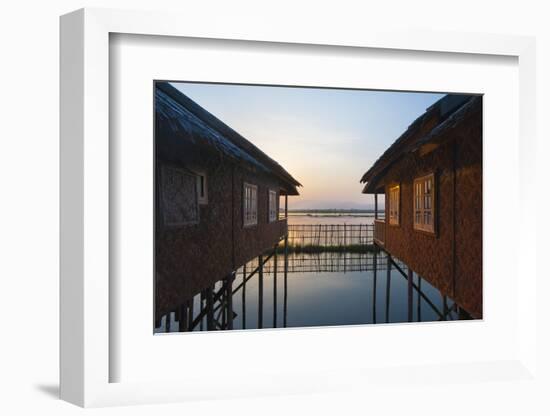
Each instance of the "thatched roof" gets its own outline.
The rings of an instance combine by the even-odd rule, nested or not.
[[[302,185],[288,173],[284,168],[249,141],[167,82],[156,82],[155,87],[156,140],[164,142],[160,145],[168,146],[172,154],[177,149],[187,149],[191,146],[195,146],[199,149],[214,152],[244,167],[276,177],[284,190],[289,195],[298,195],[297,187]]]
[[[365,184],[362,193],[374,193],[378,191],[380,186],[380,181],[389,168],[406,154],[417,151],[422,146],[429,143],[436,143],[445,131],[452,128],[473,111],[481,110],[481,96],[461,95],[454,95],[448,94],[426,109],[425,113],[418,117],[396,141],[383,153],[361,178],[360,182]]]

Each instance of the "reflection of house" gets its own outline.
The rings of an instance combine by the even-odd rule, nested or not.
[[[373,194],[385,194],[385,218],[375,222],[375,242],[390,254],[400,259],[414,271],[429,281],[446,295],[451,297],[474,317],[481,317],[482,313],[482,98],[478,96],[447,95],[429,108],[395,141],[363,176],[361,182],[366,183],[362,193]]]
[[[276,162],[236,132],[191,100],[168,83],[156,82],[155,87],[156,204],[155,263],[155,312],[157,319],[169,311],[174,310],[193,296],[231,273],[246,262],[275,246],[286,233],[286,219],[278,219],[279,195],[290,195],[298,195],[297,188],[300,184]]]

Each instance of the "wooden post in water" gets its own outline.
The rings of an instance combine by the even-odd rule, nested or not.
[[[188,317],[187,330],[189,331],[191,331],[195,328],[192,328],[192,326],[194,315],[194,301],[195,297],[192,297],[190,301],[189,302]]]
[[[376,302],[377,280],[377,251],[374,251],[373,258],[373,304],[372,309],[373,323],[375,324],[377,323],[376,316]]]
[[[180,306],[179,313],[179,332],[187,332],[188,330],[188,301],[186,301]]]
[[[246,262],[243,266],[243,271],[242,276],[243,274],[242,293],[242,329],[246,329],[246,276]]]
[[[206,290],[206,298],[207,320],[207,330],[213,330],[215,329],[214,322],[214,311],[213,307],[214,307],[213,295],[213,291],[212,287],[208,287]]]
[[[389,253],[387,255],[387,271],[386,292],[386,311],[385,309],[386,317],[386,323],[389,323],[390,298],[391,282],[391,257]]]
[[[417,321],[420,322],[421,320],[421,279],[420,275],[417,275],[418,280],[417,287],[418,285],[417,292]]]
[[[283,327],[285,327],[286,329],[287,323],[287,285],[288,263],[288,236],[285,236],[284,249],[284,289],[283,322]]]
[[[378,193],[375,193],[374,196],[375,212],[375,219],[378,219]]]
[[[203,289],[200,294],[200,308],[199,313],[202,312],[203,308],[205,308],[205,292]],[[204,318],[201,318],[199,327],[200,331],[203,331],[203,322]]]
[[[277,255],[276,246],[275,248],[275,252],[273,258],[273,262],[274,266],[273,271],[273,328],[277,328]]]
[[[221,313],[221,327],[222,329],[226,329],[227,319],[227,308],[226,291],[223,291],[223,292],[220,297]],[[219,289],[222,290],[224,285],[226,284],[227,278],[222,282],[222,288]]]
[[[166,314],[165,323],[165,328],[166,332],[170,332],[171,322],[171,312],[169,312]]]
[[[412,305],[413,297],[413,277],[414,273],[413,273],[412,269],[408,268],[408,275],[407,279],[408,283],[408,321],[412,323],[413,317],[413,303]]]
[[[259,329],[263,328],[263,257],[261,254],[258,258],[259,264],[259,271],[258,298],[258,327]]]
[[[226,293],[225,295],[227,299],[226,303],[227,307],[226,322],[226,329],[233,330],[233,296],[232,291],[234,276],[233,271],[227,278]]]

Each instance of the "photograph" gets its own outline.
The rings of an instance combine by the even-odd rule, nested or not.
[[[154,95],[154,289],[153,334],[190,332],[458,321],[483,319],[482,249],[483,95],[444,92],[352,89],[322,87],[239,84],[154,80]]]

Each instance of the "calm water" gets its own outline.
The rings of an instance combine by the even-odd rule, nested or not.
[[[288,221],[286,222],[290,225],[327,224],[374,224],[374,214],[329,214],[321,213],[317,214],[297,213],[289,213]]]
[[[376,255],[376,272],[374,268],[374,253],[345,253],[289,254],[287,271],[285,279],[283,254],[278,256],[277,276],[275,278],[273,258],[265,264],[263,276],[263,289],[260,293],[260,277],[257,273],[233,294],[234,329],[273,328],[408,322],[408,287],[406,278],[393,267],[388,276],[385,254],[381,252]],[[421,291],[414,289],[412,298],[413,310],[412,322],[440,320],[444,310],[452,307],[453,301],[448,298],[444,300],[439,291],[424,280],[415,275],[414,283]],[[244,279],[240,268],[232,287],[237,289]],[[171,331],[178,331],[178,323],[172,313],[171,320]],[[200,296],[194,298],[195,317],[200,309]],[[255,260],[249,263],[246,268],[249,274],[259,263]],[[457,312],[453,311],[446,315],[447,320],[458,320]],[[162,318],[161,326],[155,332],[165,332],[166,319]],[[194,330],[206,329],[206,318]],[[221,319],[221,307],[215,314]],[[221,282],[216,285],[216,291],[221,287]],[[263,315],[260,322],[260,309]],[[401,266],[406,272],[406,266]]]
[[[393,265],[388,273],[387,256],[384,252],[350,253],[324,253],[312,254],[292,253],[287,256],[286,274],[284,254],[278,254],[277,263],[272,257],[265,265],[262,279],[257,273],[243,284],[243,268],[238,269],[232,287],[235,292],[232,297],[233,329],[248,329],[347,325],[408,322],[408,281]],[[415,274],[412,301],[412,321],[416,322],[460,319],[455,310],[449,311],[455,303],[451,299],[443,297],[437,289]],[[373,224],[374,214],[311,214],[291,213],[288,220],[288,225],[311,224]],[[218,322],[224,322],[224,309],[220,301],[215,306],[215,317]],[[200,294],[193,299],[194,318],[197,319],[201,306]],[[170,332],[178,332],[179,325],[174,312],[170,316]],[[248,276],[258,265],[258,260],[254,259],[245,266]],[[154,332],[166,332],[167,318],[163,317],[159,328]],[[206,316],[193,330],[206,330]],[[215,293],[223,286],[221,281],[215,285]],[[406,273],[406,266],[398,262],[402,270]]]

